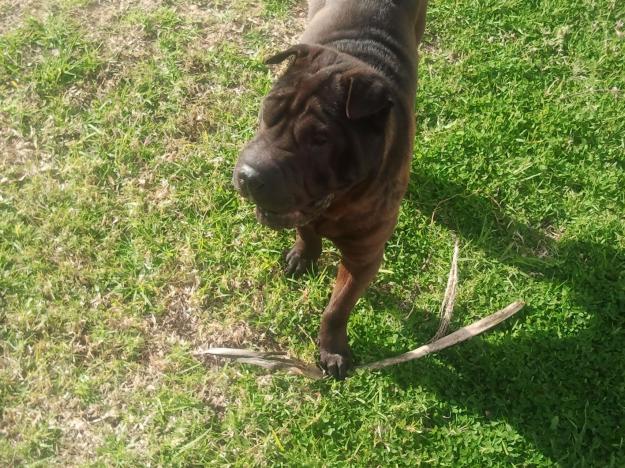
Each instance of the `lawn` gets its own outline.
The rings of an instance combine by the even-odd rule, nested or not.
[[[272,232],[255,222],[252,206],[235,195],[230,180],[237,154],[254,132],[260,102],[275,76],[262,59],[294,43],[304,24],[305,3],[292,0],[23,0],[0,0],[0,465],[321,466],[625,466],[625,3],[620,0],[432,1],[421,57],[416,139],[410,186],[380,274],[355,309],[349,328],[352,347],[361,363],[397,354],[426,342],[437,328],[437,311],[446,283],[454,236],[460,238],[460,286],[452,328],[463,326],[520,298],[529,304],[519,315],[487,334],[422,360],[378,372],[358,373],[343,382],[309,380],[195,357],[193,351],[209,345],[284,350],[309,362],[315,359],[314,336],[336,272],[337,253],[328,243],[317,271],[296,282],[281,275],[282,254],[292,243],[293,232]]]

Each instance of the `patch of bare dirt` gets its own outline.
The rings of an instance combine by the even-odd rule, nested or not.
[[[263,39],[263,47],[270,50],[281,49],[295,42],[303,30],[306,16],[306,2],[302,0],[296,6],[288,17],[280,20],[267,18],[264,14],[263,2],[231,0],[223,2],[190,2],[179,8],[182,14],[202,31],[199,39],[195,45],[199,49],[208,50],[221,43],[226,42],[244,46],[246,33],[254,32],[259,33]]]
[[[49,3],[38,0],[0,0],[0,34],[4,34],[20,26],[27,17],[33,17],[42,20],[46,18],[52,13],[53,9]]]
[[[138,24],[131,24],[121,20],[132,10],[139,10],[144,13],[148,13],[162,6],[164,2],[152,0],[129,1],[125,0],[97,0],[89,3],[87,7],[77,10],[75,14],[81,24],[88,25],[88,39],[99,44],[101,48],[99,52],[104,64],[95,81],[97,87],[88,94],[94,94],[98,97],[103,97],[116,87],[129,69],[135,64],[152,56],[156,53],[154,42]]]
[[[24,181],[39,174],[56,171],[55,162],[50,153],[45,150],[41,145],[41,139],[40,135],[32,134],[25,137],[15,130],[11,128],[8,123],[5,126],[1,114],[0,117],[0,188],[5,184],[20,184]]]

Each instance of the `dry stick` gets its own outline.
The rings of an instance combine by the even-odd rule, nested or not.
[[[459,246],[457,238],[456,240],[447,285],[440,309],[440,323],[437,332],[429,343],[409,352],[393,357],[356,367],[356,369],[379,369],[393,365],[421,358],[433,352],[439,351],[487,331],[516,313],[526,305],[520,301],[515,302],[495,313],[460,329],[444,337],[451,320],[457,291],[458,279],[458,264]],[[272,370],[283,370],[290,373],[316,379],[320,379],[325,376],[319,368],[299,360],[287,357],[284,352],[260,352],[242,349],[228,348],[211,348],[197,351],[193,355],[200,356],[208,355],[231,359],[237,362],[255,365]]]
[[[492,314],[458,330],[438,340],[398,356],[381,360],[373,363],[360,366],[357,368],[375,369],[379,369],[393,365],[421,358],[431,353],[436,352],[466,340],[482,333],[490,329],[515,314],[523,308],[525,303],[521,301],[517,301]]]
[[[366,369],[375,370],[421,358],[431,353],[439,351],[485,332],[515,314],[523,308],[525,304],[521,301],[517,301],[494,313],[454,332],[438,340],[398,356],[359,366],[355,369]],[[293,374],[305,376],[314,379],[323,379],[323,374],[317,367],[298,360],[286,357],[285,353],[275,352],[256,352],[242,349],[222,348],[213,348],[198,351],[193,354],[199,356],[209,355],[233,359],[237,362],[252,364],[274,370],[281,369]]]
[[[199,350],[192,354],[199,356],[210,355],[212,356],[226,358],[234,360],[235,362],[251,364],[266,368],[272,370],[284,370],[289,373],[308,377],[316,380],[323,378],[324,375],[321,370],[317,367],[299,360],[287,357],[285,352],[258,352],[244,349],[228,348],[210,348],[206,350]]]
[[[452,318],[457,290],[458,280],[458,268],[459,244],[457,237],[454,244],[454,250],[447,284],[443,300],[439,309],[440,319],[439,327],[437,331],[430,341],[430,343],[435,341],[444,336],[446,333]]]

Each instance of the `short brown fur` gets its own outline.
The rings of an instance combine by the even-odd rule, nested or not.
[[[275,228],[297,227],[296,243],[287,256],[287,273],[301,275],[321,254],[321,237],[329,238],[337,247],[342,257],[331,298],[322,315],[319,333],[320,364],[329,374],[344,379],[352,361],[347,335],[347,322],[352,309],[379,269],[385,244],[394,230],[401,200],[407,187],[414,134],[414,100],[416,91],[417,47],[423,35],[427,0],[328,0],[309,2],[309,23],[298,45],[268,60],[273,64],[288,59],[292,62],[265,100],[259,132],[243,151],[235,169],[234,182],[238,190],[257,204],[257,215],[261,222]]]

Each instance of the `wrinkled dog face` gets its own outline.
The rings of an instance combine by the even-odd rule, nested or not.
[[[367,179],[381,163],[386,123],[392,102],[387,84],[382,77],[366,66],[344,55],[320,46],[298,45],[268,60],[272,65],[294,56],[293,61],[285,73],[275,84],[262,106],[260,127],[256,135],[242,151],[234,171],[233,182],[240,194],[255,203],[258,221],[268,226],[277,229],[304,225],[319,216],[332,202],[334,198]]]

